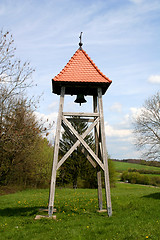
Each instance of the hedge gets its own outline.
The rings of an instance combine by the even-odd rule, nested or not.
[[[137,172],[141,174],[160,174],[160,171],[154,170],[144,169],[140,169],[130,168],[129,167],[128,172]]]
[[[152,175],[151,177],[138,173],[140,172],[129,172],[126,171],[122,173],[121,177],[121,181],[126,182],[128,182],[134,184],[140,184],[147,185],[160,186],[160,177],[156,176],[153,177]]]

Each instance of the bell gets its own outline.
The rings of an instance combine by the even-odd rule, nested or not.
[[[80,104],[81,107],[81,103],[83,103],[87,102],[85,99],[83,94],[77,94],[77,97],[75,101],[73,102],[78,103]]]

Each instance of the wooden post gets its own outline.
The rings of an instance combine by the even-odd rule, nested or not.
[[[98,190],[98,196],[99,210],[101,211],[103,208],[103,203],[102,190],[102,186],[101,175],[101,171],[98,165],[97,176]]]
[[[61,91],[59,107],[59,111],[57,121],[56,134],[55,138],[54,151],[53,161],[52,172],[51,180],[50,191],[49,203],[48,210],[49,217],[51,217],[53,213],[54,203],[55,192],[56,178],[56,174],[58,159],[59,148],[60,134],[61,126],[62,116],[64,101],[65,87],[61,87]]]
[[[101,140],[102,144],[102,156],[104,165],[104,169],[105,185],[106,198],[107,206],[108,217],[112,216],[112,210],[111,199],[110,190],[109,175],[108,166],[107,153],[106,144],[105,135],[104,120],[103,111],[102,94],[102,89],[100,88],[98,88],[98,104],[99,106],[100,122]]]
[[[101,175],[101,171],[99,165],[97,168],[97,175],[98,191],[98,196],[99,210],[102,210],[103,208],[103,204],[102,189]],[[97,127],[96,125],[94,129],[95,141],[95,152],[98,157],[99,155],[99,146],[98,131]],[[97,105],[97,96],[93,96],[93,107],[94,113],[97,113],[98,112]]]

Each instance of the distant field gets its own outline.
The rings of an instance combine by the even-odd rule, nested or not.
[[[150,177],[160,177],[160,174],[140,174],[143,175]]]
[[[160,171],[160,168],[158,167],[149,166],[138,164],[129,163],[123,162],[113,161],[113,163],[115,167],[116,171],[121,172],[126,171],[130,168],[141,169],[152,170],[156,171]]]

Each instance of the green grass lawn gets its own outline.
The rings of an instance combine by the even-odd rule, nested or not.
[[[46,208],[48,203],[48,190],[28,190],[7,195],[0,196],[0,240],[13,239],[18,240],[27,239],[31,240],[38,239],[57,239],[59,240],[64,239],[103,240],[110,240],[114,239],[117,240],[124,239],[128,240],[155,239],[160,239],[160,188],[128,184],[118,183],[115,188],[111,189],[113,210],[113,216],[109,218],[106,213],[98,213],[97,190],[95,189],[79,189],[75,190],[71,189],[56,189],[55,207],[57,208],[57,220],[44,219],[38,220],[34,220],[35,216],[39,213],[39,208]]]
[[[139,170],[140,169],[152,170],[156,171],[160,171],[160,168],[158,167],[149,166],[138,164],[123,162],[117,161],[113,161],[114,167],[115,165],[115,170],[119,172],[127,171],[129,168],[134,168]]]

